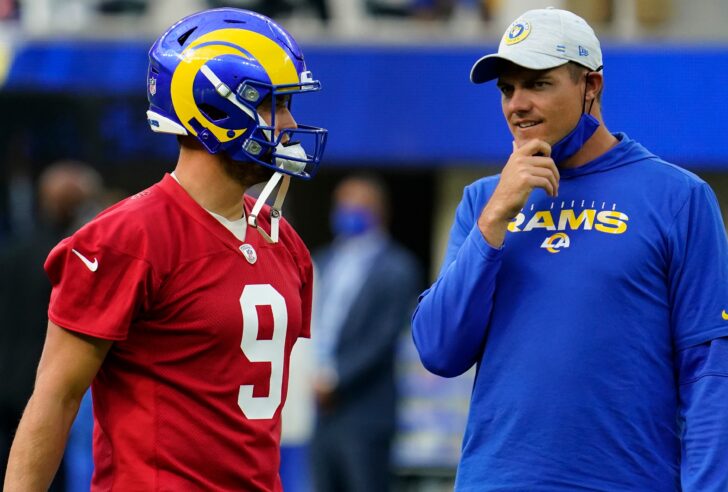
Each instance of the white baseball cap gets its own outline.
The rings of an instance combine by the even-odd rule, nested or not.
[[[572,61],[597,72],[602,66],[602,55],[599,41],[593,30],[584,19],[569,11],[549,7],[544,9],[529,10],[513,22],[505,32],[499,46],[497,53],[484,56],[473,65],[470,76],[472,83],[483,83],[498,77],[504,60],[529,69],[542,70],[554,68]]]

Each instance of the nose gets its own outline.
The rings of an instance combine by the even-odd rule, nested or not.
[[[510,114],[520,114],[527,113],[531,108],[532,102],[530,97],[528,91],[521,88],[514,88],[513,92],[506,102],[506,108]]]
[[[276,116],[276,136],[280,134],[283,131],[289,129],[294,129],[298,128],[297,124],[288,107],[285,107],[278,110]],[[283,143],[286,143],[290,138],[290,136],[286,134],[283,138]]]

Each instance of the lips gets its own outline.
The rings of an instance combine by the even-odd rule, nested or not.
[[[526,129],[531,128],[541,123],[537,121],[522,121],[520,122],[514,123],[514,126],[521,129]]]

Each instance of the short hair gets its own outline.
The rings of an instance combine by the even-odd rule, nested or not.
[[[347,176],[340,180],[335,187],[338,189],[345,183],[356,182],[365,186],[371,190],[378,206],[382,221],[384,224],[388,223],[390,216],[390,195],[388,187],[382,177],[372,172],[358,172]]]
[[[103,190],[103,179],[98,171],[90,165],[81,161],[70,159],[65,159],[54,162],[43,170],[38,179],[38,186],[41,191],[61,180],[73,183],[86,194],[90,195],[96,195]]]

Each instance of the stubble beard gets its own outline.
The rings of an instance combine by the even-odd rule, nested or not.
[[[227,175],[241,185],[245,189],[259,183],[267,181],[271,178],[275,171],[274,170],[252,162],[246,162],[234,161],[226,157],[223,161],[223,166]]]

